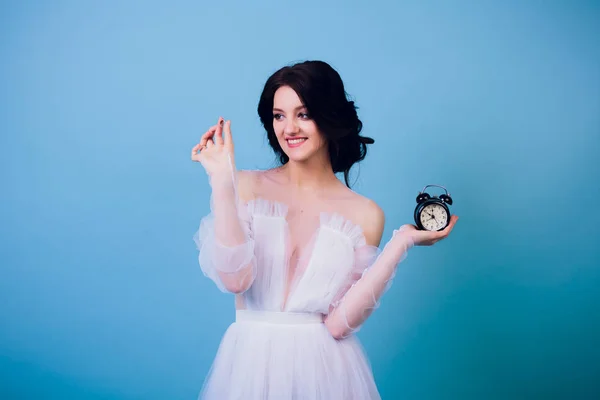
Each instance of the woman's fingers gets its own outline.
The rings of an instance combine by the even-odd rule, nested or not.
[[[213,137],[217,128],[217,125],[213,125],[201,138],[200,145],[202,146],[206,146],[208,141]]]
[[[203,134],[199,143],[192,148],[191,156],[193,161],[199,161],[201,153],[216,146],[226,144],[227,146],[232,145],[230,121],[224,122],[226,121],[220,116],[217,124],[211,127]]]
[[[231,121],[229,120],[224,123],[224,125],[223,134],[225,146],[232,147],[233,145],[232,135],[231,130]]]
[[[446,238],[449,235],[452,230],[458,219],[457,215],[452,215],[448,226],[441,231],[438,231],[436,241]]]
[[[197,155],[198,151],[202,148],[201,144],[196,144],[192,149],[191,154],[192,158]]]
[[[209,139],[207,142],[206,147],[208,149],[212,148],[214,144],[213,140]]]
[[[219,117],[219,122],[218,120],[217,128],[213,137],[213,141],[217,144],[222,145],[223,143],[223,138],[222,136],[224,119],[221,117]]]
[[[451,232],[458,219],[458,216],[454,215],[452,215],[449,224],[442,232],[444,232],[446,237],[450,232]]]

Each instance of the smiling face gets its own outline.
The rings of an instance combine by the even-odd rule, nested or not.
[[[296,92],[288,86],[282,86],[275,92],[273,107],[273,127],[279,144],[290,160],[298,162],[304,161],[316,155],[322,155],[327,156],[327,148],[325,139],[319,130],[316,124],[309,114],[307,109],[303,104]]]

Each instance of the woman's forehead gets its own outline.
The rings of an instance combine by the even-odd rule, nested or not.
[[[276,91],[274,98],[274,107],[284,109],[289,109],[291,110],[304,107],[304,106],[300,98],[294,90],[288,86],[283,86]]]

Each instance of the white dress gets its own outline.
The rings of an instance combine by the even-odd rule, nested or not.
[[[239,215],[247,237],[246,243],[236,247],[225,248],[215,240],[214,213],[203,218],[198,231],[194,237],[199,253],[199,263],[204,273],[224,292],[228,292],[219,274],[235,273],[243,265],[251,265],[251,284],[239,297],[242,301],[237,304],[236,317],[225,333],[211,368],[200,393],[202,399],[234,400],[309,399],[345,400],[354,399],[367,400],[380,398],[367,357],[354,333],[360,327],[349,327],[348,335],[335,339],[322,321],[333,310],[344,305],[344,297],[381,253],[378,247],[368,245],[360,227],[335,212],[316,212],[312,219],[306,216],[307,237],[296,265],[291,268],[290,261],[293,257],[290,229],[287,218],[288,207],[282,202],[258,198],[240,206]],[[367,302],[369,309],[377,308],[379,298],[374,295]],[[288,277],[291,284],[287,287]]]

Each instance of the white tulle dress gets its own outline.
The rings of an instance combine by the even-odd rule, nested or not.
[[[340,214],[336,202],[309,204],[301,214],[290,215],[284,193],[273,192],[271,200],[260,197],[237,204],[237,218],[245,238],[236,246],[225,246],[217,239],[215,223],[228,223],[213,210],[224,200],[213,197],[211,213],[203,218],[194,238],[199,252],[199,263],[204,273],[225,293],[236,293],[236,317],[225,333],[200,394],[201,399],[264,399],[354,399],[367,400],[380,398],[368,360],[354,334],[371,311],[378,306],[380,297],[390,285],[396,266],[410,245],[405,243],[392,249],[387,257],[378,247],[367,244],[361,227]],[[332,334],[323,321],[334,313],[342,328]],[[375,270],[367,278],[368,270]],[[354,290],[353,299],[347,299]],[[351,320],[360,321],[353,325]]]

